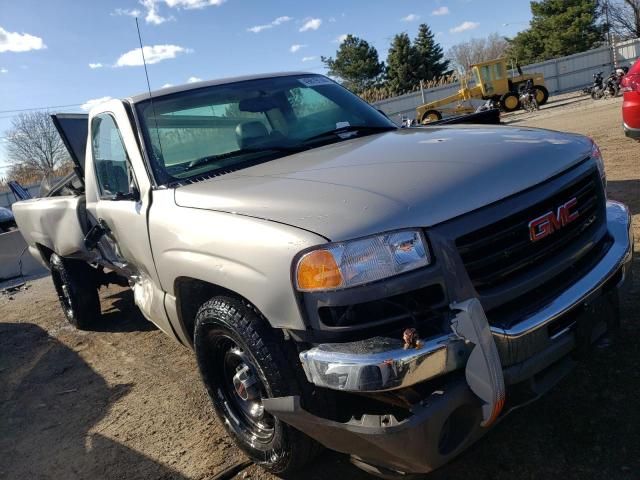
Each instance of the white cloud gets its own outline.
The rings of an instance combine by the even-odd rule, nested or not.
[[[446,6],[442,6],[432,11],[432,15],[435,16],[441,16],[446,15],[450,13],[449,8]]]
[[[162,89],[171,87],[174,85],[170,83],[167,83],[161,86]]]
[[[112,99],[112,97],[108,96],[104,96],[106,97],[95,98],[97,99],[91,99],[87,101],[79,107],[84,111],[88,111],[92,109],[94,107],[98,105],[108,101]]]
[[[4,68],[0,68],[0,74],[4,74],[8,73],[8,69]]]
[[[295,53],[299,51],[301,49],[306,47],[308,45],[300,44],[293,44],[295,45],[291,45],[290,49],[289,49],[291,53]]]
[[[337,21],[335,17],[330,17],[328,20],[329,23],[335,23]]]
[[[257,25],[246,29],[247,31],[255,33],[259,33],[264,30],[270,29],[274,27],[282,24],[291,20],[292,20],[292,17],[286,16],[282,16],[277,18],[268,24],[261,25]]]
[[[421,17],[420,16],[412,13],[412,14],[407,15],[407,16],[402,18],[401,21],[406,22],[412,22],[417,20]]]
[[[144,46],[144,57],[148,65],[149,64],[155,64],[168,59],[173,59],[179,54],[186,53],[190,53],[192,50],[175,45],[155,45],[153,46]],[[143,56],[140,48],[131,50],[121,55],[116,62],[115,67],[134,66],[143,66]]]
[[[90,69],[96,69],[104,67],[102,63],[89,63],[88,65]]]
[[[176,19],[172,16],[162,16],[159,12],[158,5],[163,2],[168,8],[185,9],[200,9],[211,6],[220,6],[227,0],[139,0],[139,2],[146,10],[145,21],[152,24],[159,25],[168,21]],[[141,12],[138,10],[116,9],[114,13],[116,15],[140,16]]]
[[[113,13],[110,14],[113,16],[126,16],[137,17],[141,16],[142,12],[138,9],[130,9],[116,8]]]
[[[282,16],[277,18],[272,22],[272,25],[279,25],[281,24],[289,21],[292,20],[292,17],[286,16]]]
[[[348,35],[346,34],[341,34],[333,40],[333,43],[337,43],[340,44],[344,42],[347,39]]]
[[[192,76],[187,79],[187,83],[194,83],[202,81],[202,78],[196,77],[197,76]]]
[[[266,25],[259,25],[248,28],[247,27],[247,31],[254,33],[259,33],[264,30],[273,28],[273,25],[269,24],[264,24]]]
[[[465,21],[464,22],[457,26],[448,30],[452,33],[458,33],[475,29],[481,24],[477,23],[479,22]]]
[[[164,0],[167,5],[172,8],[176,7],[180,8],[189,9],[199,9],[204,8],[210,6],[219,6],[223,4],[226,0]]]
[[[5,52],[24,52],[32,50],[38,50],[47,48],[42,39],[42,38],[26,33],[9,32],[0,27],[0,53]]]
[[[173,20],[173,17],[164,17],[158,13],[157,4],[157,0],[140,0],[140,3],[146,8],[147,12],[145,17],[145,21],[155,25],[159,25],[169,20]]]
[[[313,61],[318,57],[315,56],[306,56],[302,58],[302,62],[306,62]]]
[[[322,20],[318,18],[312,18],[307,20],[299,30],[301,32],[303,32],[311,30],[318,30],[322,24]]]

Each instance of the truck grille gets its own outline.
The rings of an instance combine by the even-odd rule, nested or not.
[[[575,248],[577,243],[584,242],[585,246],[592,242],[592,232],[603,224],[605,215],[603,190],[597,171],[592,170],[589,174],[577,179],[543,201],[519,211],[504,219],[459,237],[456,244],[471,281],[479,294],[506,286],[511,282],[527,273],[532,267],[538,267],[560,255],[568,248]],[[548,212],[556,212],[558,207],[574,197],[577,199],[578,218],[545,238],[534,242],[529,238],[529,221]],[[582,257],[588,253],[586,249],[580,253]]]

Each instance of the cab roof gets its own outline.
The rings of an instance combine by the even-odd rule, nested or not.
[[[233,77],[189,83],[155,90],[150,93],[146,92],[126,98],[130,103],[137,103],[148,100],[150,96],[154,99],[161,96],[209,87],[235,83],[246,81],[281,77],[299,75],[318,75],[317,73],[297,71],[287,72],[251,75]]]

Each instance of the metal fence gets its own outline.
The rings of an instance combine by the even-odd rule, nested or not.
[[[594,73],[602,71],[606,74],[614,68],[614,57],[618,66],[630,65],[640,57],[640,39],[634,39],[616,44],[614,48],[604,46],[584,52],[544,62],[528,65],[522,67],[523,73],[532,72],[543,73],[548,90],[552,94],[556,94],[578,90],[590,84]],[[399,123],[402,118],[414,118],[416,108],[423,103],[433,101],[454,94],[461,86],[457,83],[450,85],[428,89],[376,102],[375,106],[383,111],[393,120]],[[475,107],[483,102],[476,100],[470,101]],[[471,87],[474,82],[468,82]]]

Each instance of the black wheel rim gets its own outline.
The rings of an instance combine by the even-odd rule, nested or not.
[[[57,294],[61,305],[67,317],[71,319],[73,318],[73,306],[72,304],[70,287],[63,281],[61,276],[57,271],[52,271],[52,275],[56,289]]]
[[[235,340],[221,332],[211,332],[210,339],[213,352],[211,365],[217,392],[225,418],[238,433],[242,435],[247,442],[258,448],[262,445],[269,445],[274,437],[276,422],[275,418],[263,409],[262,399],[268,396],[262,376],[253,359]]]

